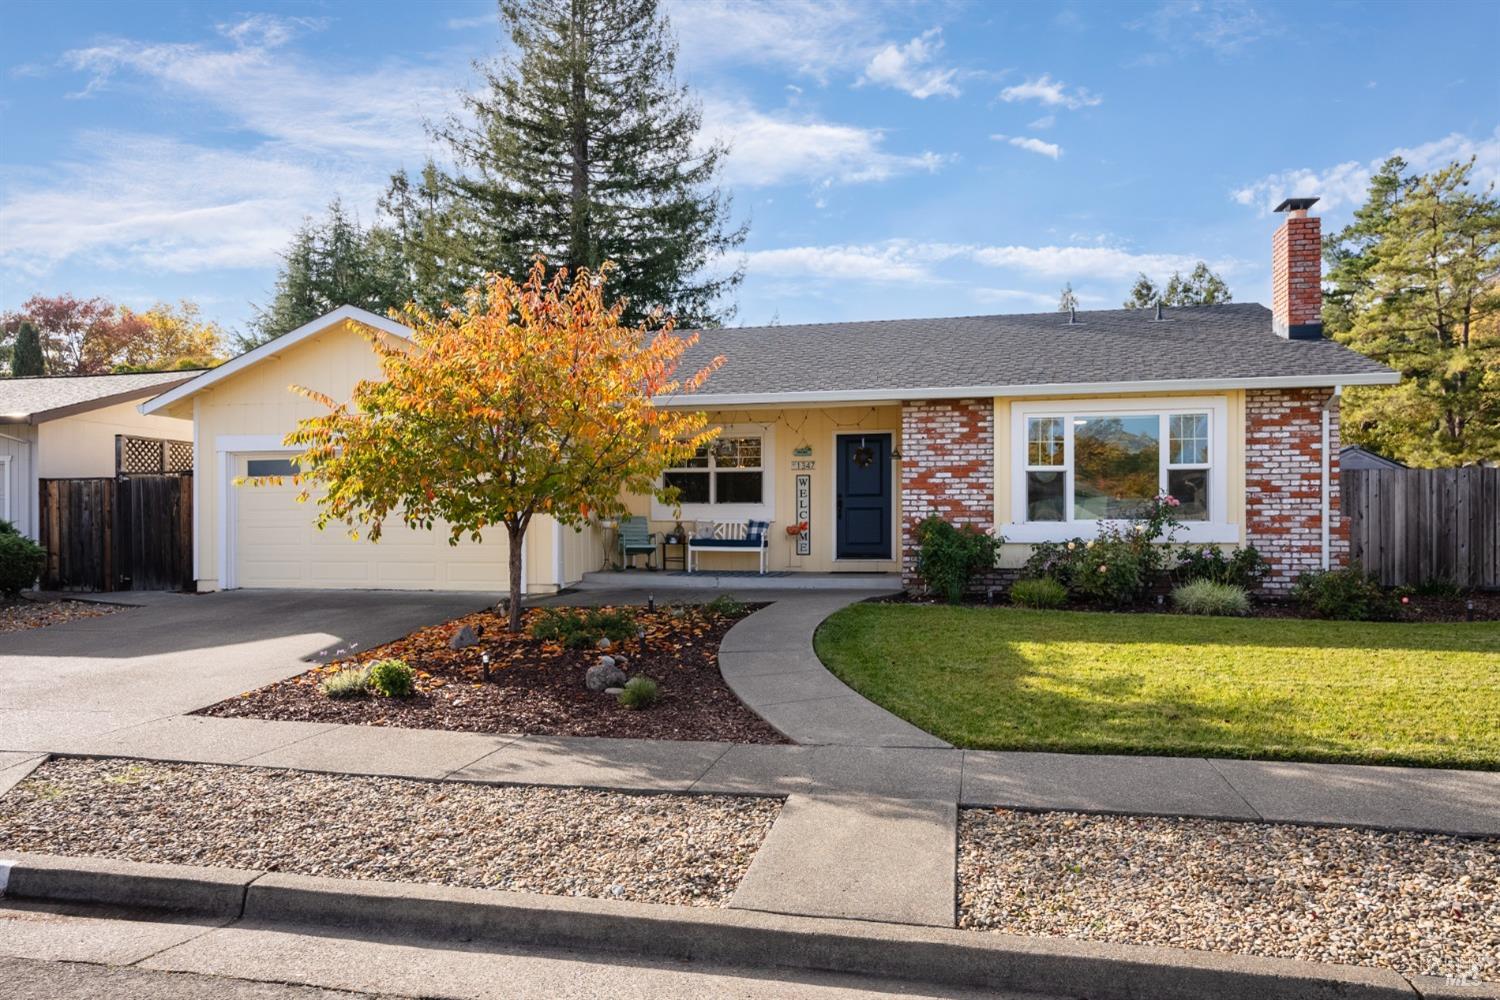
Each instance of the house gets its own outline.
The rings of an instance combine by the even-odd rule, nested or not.
[[[38,490],[41,479],[113,477],[117,471],[117,439],[191,442],[193,426],[190,420],[158,415],[143,415],[138,409],[139,402],[192,379],[199,371],[162,372],[89,376],[27,377],[0,379],[0,520],[9,520],[33,539],[39,532]]]
[[[1286,589],[1302,571],[1343,563],[1349,546],[1338,508],[1338,401],[1343,386],[1395,384],[1398,374],[1321,336],[1320,221],[1307,212],[1314,199],[1293,199],[1273,240],[1273,305],[1237,304],[1186,309],[1098,311],[706,330],[683,361],[688,371],[721,354],[727,361],[698,394],[659,403],[707,410],[723,431],[719,440],[665,478],[681,492],[680,508],[635,496],[629,503],[658,533],[708,522],[770,521],[772,570],[897,573],[914,583],[914,527],[929,514],[998,531],[1006,538],[1000,570],[1015,569],[1035,542],[1088,536],[1164,489],[1181,500],[1182,541],[1257,547],[1272,563],[1267,588]],[[450,548],[444,532],[401,534],[372,546],[311,528],[312,512],[293,503],[294,488],[235,488],[234,477],[286,471],[292,452],[279,443],[299,418],[319,409],[285,388],[295,382],[341,399],[379,369],[357,326],[400,338],[408,332],[391,321],[346,306],[144,404],[142,412],[194,419],[198,467],[196,574],[200,588],[247,586],[461,588],[501,589],[506,558],[502,537]],[[525,554],[527,591],[555,589],[602,565],[607,551],[593,531],[575,532],[548,522],[532,527]],[[703,552],[702,569],[752,568],[744,552]]]
[[[1341,471],[1368,469],[1401,469],[1406,468],[1405,464],[1354,445],[1346,445],[1340,449],[1339,462]]]

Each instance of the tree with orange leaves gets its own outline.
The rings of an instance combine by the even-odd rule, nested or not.
[[[679,379],[678,362],[697,337],[676,335],[671,320],[654,317],[633,328],[620,322],[624,303],[605,301],[603,276],[580,269],[572,279],[561,269],[548,280],[544,260],[536,260],[524,285],[499,275],[468,292],[464,305],[437,315],[410,304],[397,316],[414,331],[411,343],[395,343],[369,333],[385,378],[361,381],[346,404],[300,386],[293,389],[329,407],[328,414],[302,420],[285,443],[304,447],[297,460],[304,501],[317,489],[318,527],[342,521],[356,538],[362,525],[373,542],[387,518],[398,517],[411,527],[431,530],[439,520],[449,524],[451,545],[503,525],[509,541],[509,628],[519,630],[523,542],[534,517],[547,514],[566,526],[624,514],[623,493],[650,494],[675,503],[675,490],[661,486],[661,470],[683,462],[719,433],[703,412],[659,407],[655,401],[695,392],[724,359]]]

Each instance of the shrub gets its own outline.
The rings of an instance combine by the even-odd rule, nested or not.
[[[1448,599],[1457,599],[1463,597],[1466,592],[1465,588],[1450,578],[1429,577],[1411,589],[1413,594],[1425,597]]]
[[[45,566],[46,550],[21,534],[13,525],[0,519],[0,597],[15,597],[22,591],[32,587]]]
[[[1067,598],[1067,590],[1061,583],[1049,577],[1018,580],[1011,588],[1011,601],[1018,606],[1040,609],[1057,608],[1064,604]]]
[[[325,679],[320,686],[323,694],[328,697],[338,699],[365,696],[370,690],[370,675],[367,670],[356,668],[348,668],[339,671]]]
[[[705,605],[705,611],[716,616],[727,617],[738,617],[744,615],[747,609],[744,603],[732,595],[728,594],[721,594]]]
[[[959,603],[975,574],[993,568],[1003,539],[970,525],[956,527],[939,517],[930,515],[917,528],[918,547],[917,572],[930,589],[940,594],[950,603]]]
[[[608,638],[613,642],[620,642],[639,637],[639,627],[632,613],[628,610],[592,609],[583,610],[567,609],[546,609],[534,620],[529,629],[531,637],[540,641],[552,641],[570,649],[594,648],[600,638]]]
[[[415,686],[415,672],[401,659],[383,659],[372,664],[368,669],[368,682],[371,689],[384,697],[406,697],[413,693]]]
[[[649,677],[639,676],[629,679],[617,697],[620,704],[625,708],[637,710],[647,708],[656,703],[659,698],[659,691],[657,683]]]
[[[1232,585],[1247,591],[1255,590],[1270,565],[1254,546],[1243,546],[1227,556],[1221,548],[1211,546],[1194,549],[1183,548],[1179,553],[1179,560],[1173,572],[1174,579],[1181,583],[1189,583],[1200,580]]]
[[[1034,544],[1022,571],[1025,578],[1033,579],[1050,578],[1067,588],[1071,585],[1076,572],[1079,551],[1086,543],[1081,538],[1066,542],[1046,542]]]
[[[1294,586],[1291,597],[1303,607],[1322,617],[1357,621],[1388,620],[1396,617],[1399,609],[1396,599],[1382,588],[1375,577],[1356,565],[1343,568],[1303,574]]]
[[[1248,614],[1251,605],[1246,591],[1241,586],[1204,579],[1199,579],[1175,587],[1171,594],[1172,603],[1180,612],[1196,615],[1241,616]]]

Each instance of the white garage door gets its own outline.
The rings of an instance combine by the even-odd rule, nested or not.
[[[295,502],[301,488],[288,481],[279,486],[233,486],[233,516],[234,584],[246,588],[382,589],[503,591],[508,585],[507,546],[502,527],[488,531],[482,544],[465,541],[449,546],[447,525],[440,523],[431,531],[409,529],[398,520],[387,521],[379,542],[349,539],[347,526],[332,523],[320,531],[315,526],[316,504]],[[233,476],[291,475],[289,459],[283,454],[236,454]]]

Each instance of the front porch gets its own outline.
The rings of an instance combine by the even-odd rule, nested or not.
[[[899,572],[808,572],[797,570],[774,570],[761,574],[754,570],[702,570],[690,574],[679,570],[626,569],[585,572],[577,590],[618,590],[624,588],[658,591],[735,592],[756,591],[839,590],[861,590],[896,593],[903,589]]]

